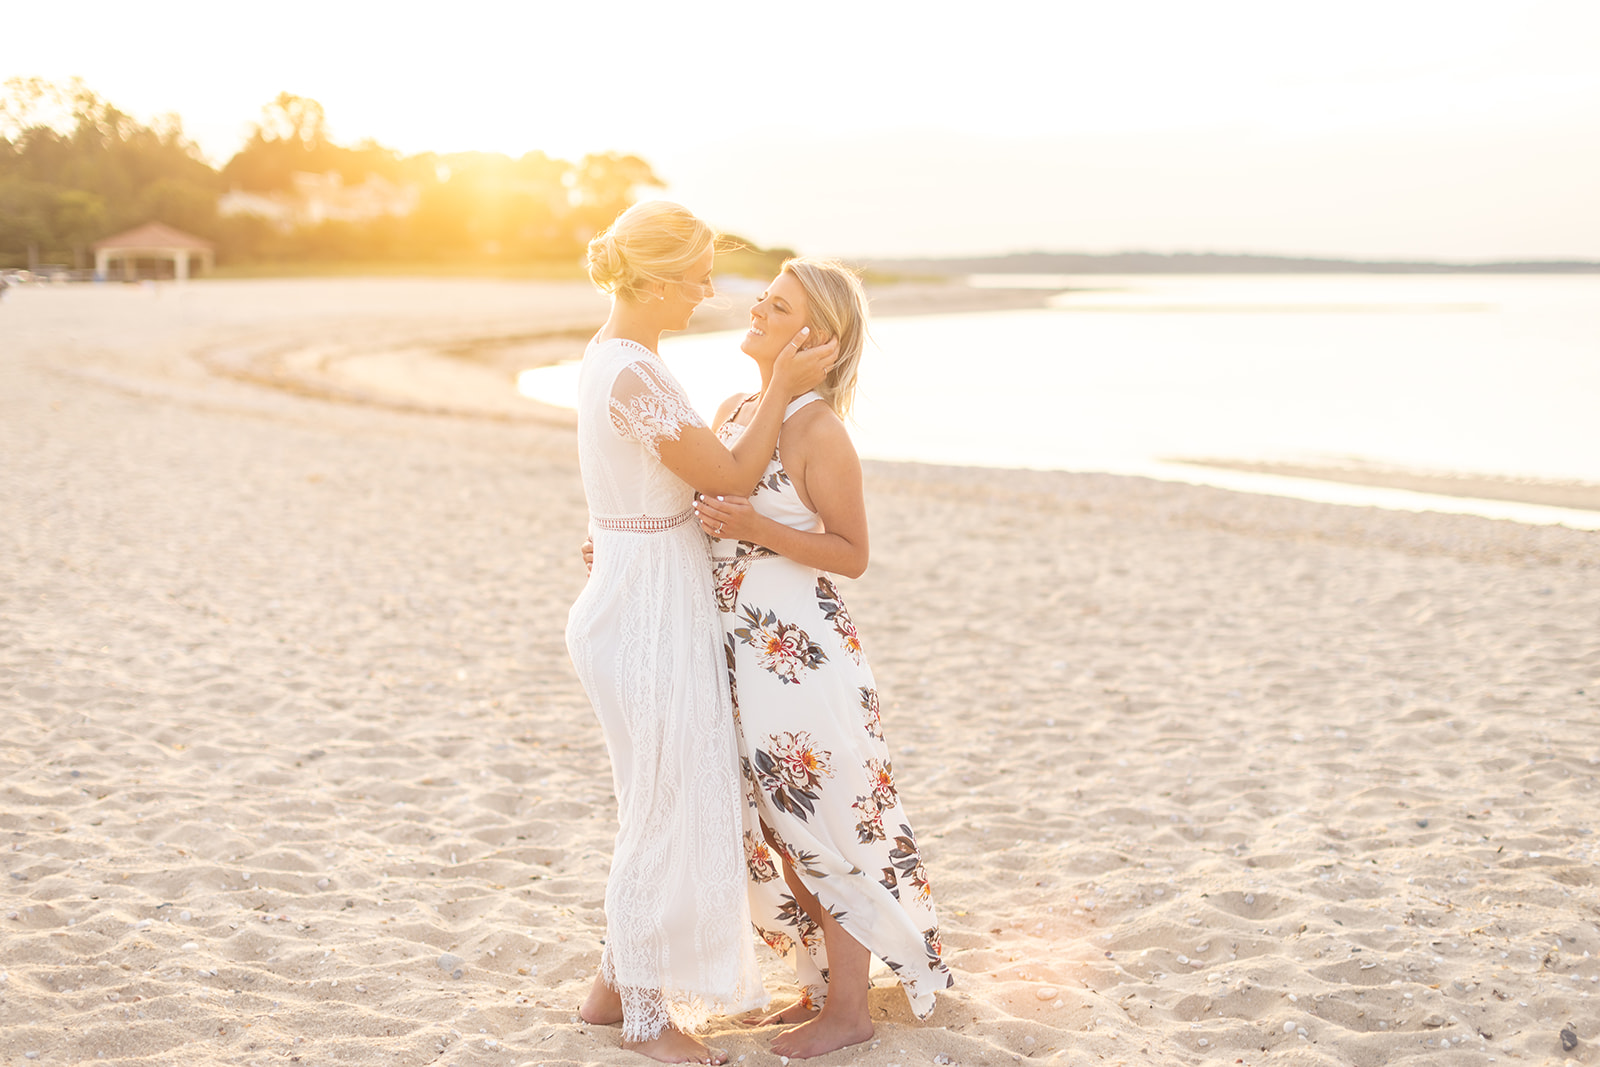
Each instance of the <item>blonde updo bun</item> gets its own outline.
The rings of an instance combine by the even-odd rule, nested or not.
[[[717,235],[708,224],[677,203],[656,200],[637,203],[623,211],[609,227],[589,242],[587,259],[589,276],[598,289],[624,299],[641,302],[649,295],[649,286],[679,281],[714,242]]]

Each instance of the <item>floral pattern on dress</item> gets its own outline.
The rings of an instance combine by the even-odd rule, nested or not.
[[[879,696],[875,688],[862,685],[859,689],[861,696],[861,704],[865,717],[865,729],[868,735],[877,740],[884,740],[884,735],[881,723],[880,705]],[[730,665],[730,675],[732,670]]]
[[[744,836],[746,857],[751,879],[758,883],[770,881],[779,877],[779,870],[765,841],[761,840],[751,831],[746,830]]]
[[[758,924],[753,924],[757,933],[767,945],[780,955],[786,955],[793,950],[795,942],[785,932],[768,930]]]
[[[943,973],[948,974],[948,969],[942,960],[942,943],[937,926],[923,932],[928,969],[935,973]],[[947,986],[953,982],[947,982]]]
[[[778,553],[766,547],[753,542],[741,540],[736,545],[736,558],[745,559],[750,561],[771,558],[781,558]]]
[[[954,984],[953,977],[950,973],[948,967],[942,960],[942,943],[937,926],[922,931],[922,936],[926,967],[929,972],[944,978],[943,987],[948,988]],[[906,965],[895,960],[885,959],[885,964],[898,975],[905,969]]]
[[[743,618],[747,625],[732,631],[736,636],[757,650],[759,666],[776,675],[785,683],[799,684],[801,668],[814,671],[828,659],[826,653],[799,625],[780,621],[772,611],[746,605]]]
[[[816,746],[809,733],[803,731],[769,735],[767,748],[755,748],[753,756],[754,775],[759,787],[769,794],[778,808],[804,819],[815,810],[819,786],[824,779],[833,777],[831,753]]]
[[[784,893],[782,897],[782,903],[778,910],[777,919],[795,928],[800,944],[810,950],[822,945],[822,933],[820,924],[809,915],[792,894]]]
[[[781,465],[779,451],[775,448],[769,468],[769,473],[759,481],[750,494],[752,498],[764,488],[773,491],[781,491],[784,487],[793,485],[790,477]]]
[[[740,714],[736,668],[736,659],[737,647],[732,635],[725,633],[724,649],[729,685],[732,712],[735,723],[740,722]]]
[[[772,550],[751,542],[739,541],[735,557],[713,560],[713,583],[719,612],[731,613],[737,610],[740,592],[751,563],[756,560],[772,557],[776,555]]]
[[[897,801],[891,768],[887,761],[871,759],[864,765],[870,792],[864,796],[858,796],[851,807],[862,816],[856,827],[858,839],[862,844],[885,840],[887,836],[883,820],[884,812],[892,808]]]
[[[888,809],[897,802],[897,793],[894,782],[892,767],[887,760],[869,759],[865,765],[873,800],[882,809]]]
[[[931,887],[910,827],[902,823],[899,829],[903,832],[894,838],[895,845],[888,854],[892,866],[884,868],[882,882],[896,898],[900,898],[899,883],[902,879],[910,883],[917,899],[926,901],[931,899]]]
[[[817,864],[819,857],[817,853],[792,847],[774,830],[767,829],[768,833],[775,848],[789,865],[807,876],[818,878],[827,878],[827,872],[819,868]],[[856,869],[852,869],[851,874],[861,873]],[[766,824],[762,822],[764,829]]]
[[[857,798],[851,807],[862,815],[856,826],[858,840],[863,844],[869,844],[875,841],[885,840],[887,836],[883,821],[883,812],[873,801],[871,795]]]
[[[732,560],[718,561],[713,568],[713,582],[717,605],[720,611],[727,612],[734,611],[737,606],[739,592],[745,577],[750,561],[745,558],[736,558]]]
[[[859,665],[864,662],[862,645],[855,626],[834,583],[827,576],[819,576],[815,593],[826,620],[832,622],[843,647],[854,663]]]
[[[805,915],[789,882],[797,876],[847,932],[895,970],[919,1019],[932,1011],[935,991],[952,983],[943,964],[927,875],[894,779],[878,691],[857,631],[835,578],[750,542],[722,539],[711,542],[727,653],[732,654],[739,698],[739,735],[752,918],[762,940],[786,956],[793,951],[797,983],[806,1001],[820,1007],[827,995],[826,947],[819,929],[828,914]],[[776,455],[750,498],[754,509],[771,520],[801,531],[821,529],[820,516],[803,502]],[[717,433],[729,441],[742,429],[727,423]],[[809,401],[792,403],[790,415]]]

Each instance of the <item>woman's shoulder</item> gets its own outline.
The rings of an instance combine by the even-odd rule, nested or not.
[[[854,447],[844,422],[829,404],[819,398],[793,412],[784,423],[782,442],[785,447],[803,449],[808,452],[821,448],[846,448],[853,451]]]
[[[586,350],[586,355],[608,360],[615,360],[620,366],[636,360],[652,366],[664,366],[659,354],[641,343],[624,338],[616,337],[601,338],[595,337],[589,343]]]
[[[719,405],[715,413],[714,424],[720,426],[732,417],[738,411],[739,407],[751,398],[751,394],[742,392],[730,395]]]
[[[844,428],[843,421],[827,402],[820,397],[813,396],[792,409],[785,421],[785,427],[810,432],[821,429],[825,432],[828,427]]]
[[[618,338],[591,341],[585,356],[585,363],[593,366],[595,373],[611,383],[611,391],[635,392],[642,390],[658,394],[664,393],[683,394],[683,388],[661,357],[646,346],[630,340]]]

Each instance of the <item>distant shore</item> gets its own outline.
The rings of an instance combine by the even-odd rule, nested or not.
[[[1466,262],[1419,260],[1375,260],[1234,253],[1097,253],[1029,252],[976,256],[916,257],[844,257],[884,289],[958,283],[968,275],[1312,274],[1600,274],[1600,260],[1501,260]],[[582,281],[586,274],[578,257],[552,260],[307,260],[228,263],[217,268],[210,276],[213,280],[407,278]],[[775,271],[783,256],[770,250],[746,250],[732,254],[743,263],[733,269],[750,270],[765,259]],[[91,272],[56,267],[48,274],[84,281]],[[27,273],[18,265],[0,270],[4,274]]]
[[[1030,252],[988,256],[909,258],[876,257],[860,261],[869,269],[908,275],[1039,274],[1375,274],[1600,274],[1600,260],[1515,260],[1468,262],[1409,260],[1367,260],[1226,253],[1160,253],[1138,252],[1099,254]]]

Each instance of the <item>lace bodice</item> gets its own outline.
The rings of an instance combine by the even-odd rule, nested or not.
[[[580,467],[591,514],[599,518],[670,517],[681,513],[691,505],[693,488],[669,471],[659,460],[660,441],[679,438],[684,428],[706,425],[660,357],[644,346],[620,338],[591,343],[584,356],[578,385],[578,438]]]

